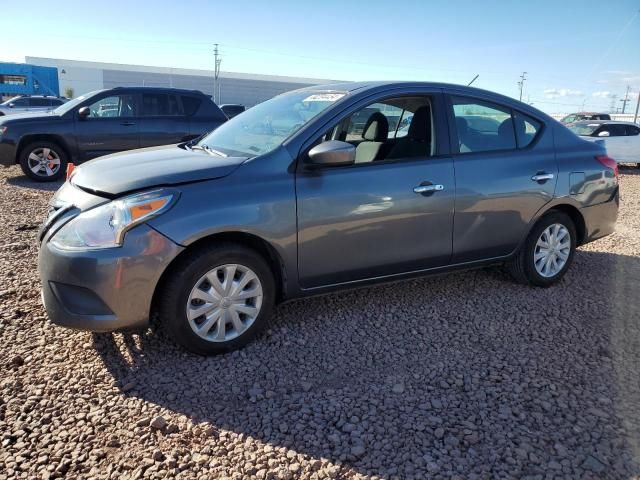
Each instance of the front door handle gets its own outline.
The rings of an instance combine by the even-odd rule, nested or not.
[[[122,126],[131,126],[135,125],[135,122],[126,121],[121,123]]]
[[[427,185],[420,185],[413,188],[414,193],[419,194],[426,194],[444,190],[444,186],[440,184],[429,184]]]
[[[554,174],[546,173],[539,173],[531,177],[531,180],[537,182],[544,182],[548,180],[552,180],[554,178]]]

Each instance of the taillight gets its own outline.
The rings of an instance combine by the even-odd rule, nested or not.
[[[607,155],[600,155],[595,157],[596,160],[604,166],[613,170],[614,172],[615,177],[617,178],[619,177],[619,173],[618,164],[616,160],[612,158]]]

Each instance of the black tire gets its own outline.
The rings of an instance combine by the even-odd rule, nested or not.
[[[567,214],[557,211],[553,211],[541,217],[530,232],[524,244],[513,259],[507,263],[507,269],[514,279],[519,283],[542,287],[548,287],[556,283],[564,276],[571,265],[575,253],[576,245],[576,230],[573,222]],[[534,259],[537,241],[545,230],[550,226],[555,224],[561,224],[568,230],[570,237],[570,248],[567,260],[563,267],[553,276],[543,276],[536,270]]]
[[[274,276],[267,262],[254,250],[231,243],[219,243],[211,246],[199,248],[191,252],[187,252],[183,258],[167,272],[156,296],[157,301],[154,307],[162,326],[177,343],[193,353],[204,355],[213,355],[235,350],[249,343],[266,325],[271,315],[276,295]],[[227,264],[237,264],[248,268],[258,277],[262,290],[262,302],[258,314],[252,324],[236,338],[221,342],[207,340],[197,335],[190,325],[186,312],[191,291],[205,274],[215,268]]]
[[[49,182],[56,181],[65,177],[68,163],[68,156],[64,149],[59,144],[49,141],[44,140],[33,142],[27,145],[21,150],[20,155],[19,162],[24,173],[33,180],[40,182]],[[48,175],[44,166],[39,173],[34,172],[30,167],[29,162],[29,156],[33,153],[44,149],[50,149],[50,157],[60,160],[52,175]]]

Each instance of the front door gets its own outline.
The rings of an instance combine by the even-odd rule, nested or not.
[[[462,263],[499,257],[510,254],[525,236],[529,223],[538,211],[553,198],[558,172],[551,130],[542,129],[542,122],[514,110],[509,107],[468,97],[451,97],[449,104],[450,124],[452,128],[452,146],[456,176],[456,200],[454,226],[452,263]]]
[[[453,164],[450,156],[442,155],[438,143],[443,137],[441,98],[438,94],[383,99],[343,119],[315,143],[333,139],[345,140],[357,146],[356,163],[349,166],[309,170],[304,165],[304,158],[300,159],[296,182],[298,215],[298,263],[300,284],[304,289],[415,271],[447,265],[451,256],[452,224],[455,190]],[[410,124],[403,129],[403,119]]]
[[[75,128],[77,141],[82,160],[86,160],[120,151],[139,148],[139,119],[137,113],[137,94],[121,94],[115,95],[111,94],[95,100],[89,105],[90,111],[89,116],[83,119],[76,115]]]

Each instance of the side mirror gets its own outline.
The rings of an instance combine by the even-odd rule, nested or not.
[[[15,106],[15,104],[13,103],[9,103],[8,106],[10,108],[14,108]]]
[[[608,137],[610,136],[610,132],[606,131],[603,131],[597,134],[598,137]]]
[[[78,115],[80,119],[84,120],[90,116],[91,112],[90,107],[86,106],[81,108],[78,110]]]
[[[334,140],[330,140],[322,143],[312,148],[308,154],[308,158],[306,162],[309,167],[340,166],[352,165],[355,161],[356,148],[352,144],[345,142]]]

